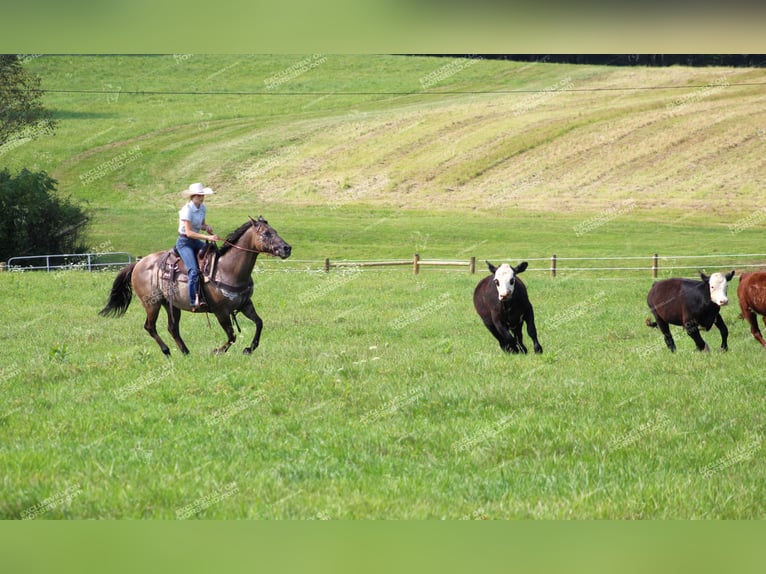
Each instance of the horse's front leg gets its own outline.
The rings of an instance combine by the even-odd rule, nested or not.
[[[256,329],[254,337],[251,345],[243,350],[243,354],[250,354],[258,347],[263,326],[262,319],[258,316],[251,299],[248,299],[244,305],[240,310],[244,315],[255,323]]]
[[[221,310],[216,313],[216,317],[219,323],[226,333],[228,337],[227,342],[222,346],[212,351],[216,354],[221,354],[226,352],[236,339],[230,316],[227,310]]]

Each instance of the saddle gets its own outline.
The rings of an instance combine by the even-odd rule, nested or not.
[[[180,281],[188,282],[188,273],[186,267],[175,246],[168,251],[163,259],[162,267],[164,276],[167,271],[168,278]],[[205,283],[209,281],[213,271],[214,261],[218,253],[218,249],[215,243],[208,242],[197,254],[197,260],[200,278],[204,278]]]
[[[172,307],[173,286],[177,282],[188,283],[188,271],[177,250],[174,246],[162,256],[159,267],[158,278],[160,284],[166,286],[166,291],[170,295],[169,299]],[[197,254],[197,260],[199,271],[199,279],[200,283],[198,291],[201,301],[205,300],[204,290],[201,284],[209,282],[214,274],[218,256],[218,247],[213,243],[208,243]]]

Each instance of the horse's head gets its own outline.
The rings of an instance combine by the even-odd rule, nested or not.
[[[284,260],[289,257],[291,253],[291,246],[283,240],[261,215],[257,220],[249,217],[253,230],[251,237],[251,249],[263,253],[279,257]]]

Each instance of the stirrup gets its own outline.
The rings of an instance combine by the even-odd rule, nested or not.
[[[198,291],[195,299],[195,303],[191,305],[191,311],[195,313],[198,312],[208,312],[208,307],[207,303],[204,299],[200,298],[200,295]]]

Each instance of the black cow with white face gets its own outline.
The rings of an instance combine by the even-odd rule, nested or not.
[[[681,278],[674,278],[658,281],[651,288],[647,297],[647,303],[655,321],[647,317],[646,324],[650,327],[658,327],[663,334],[667,346],[672,352],[677,349],[668,325],[681,325],[694,341],[698,350],[703,351],[710,349],[699,333],[700,327],[709,331],[714,324],[719,330],[722,338],[721,350],[727,350],[728,330],[720,314],[720,308],[728,304],[727,288],[736,271],[732,270],[729,274],[714,273],[709,276],[700,272],[701,281]]]
[[[533,342],[535,352],[541,354],[543,350],[538,340],[534,319],[534,311],[528,297],[526,286],[517,276],[528,267],[526,260],[515,267],[506,264],[496,267],[487,261],[488,268],[492,274],[482,279],[475,289],[473,299],[476,310],[486,327],[498,341],[503,351],[511,353],[528,353],[522,338],[522,327],[525,321],[527,325],[527,333]]]

